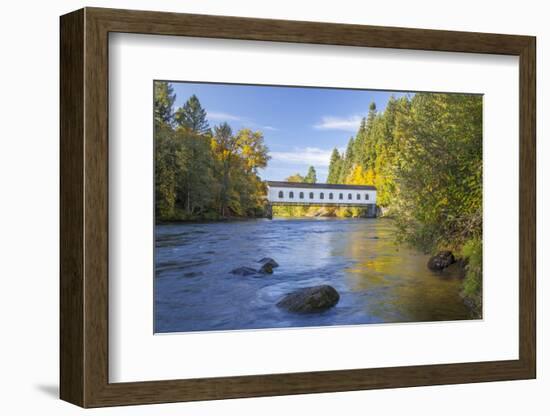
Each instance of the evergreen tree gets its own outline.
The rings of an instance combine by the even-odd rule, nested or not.
[[[377,110],[375,102],[371,102],[371,104],[369,106],[369,111],[368,116],[366,121],[366,125],[365,127],[367,131],[368,134],[369,132],[369,128],[372,127],[372,124],[376,116],[376,112]]]
[[[327,179],[327,183],[335,184],[339,181],[341,166],[342,162],[340,154],[336,148],[332,151],[329,167],[329,171]]]
[[[376,158],[376,150],[377,138],[374,133],[374,127],[376,120],[377,112],[375,103],[371,102],[368,115],[363,130],[358,133],[361,138],[362,144],[361,149],[358,149],[355,153],[355,162],[361,164],[364,169],[368,169],[373,168]]]
[[[176,194],[176,173],[177,163],[175,157],[175,142],[173,138],[173,130],[167,125],[163,123],[156,123],[154,145],[155,143],[155,213],[157,222],[173,218],[175,214]]]
[[[304,179],[304,182],[313,184],[317,182],[316,171],[314,167],[312,166],[310,166],[308,170],[307,174]]]
[[[164,81],[154,81],[154,114],[155,126],[159,126],[161,124],[166,124],[171,125],[173,117],[172,107],[176,97],[173,90],[173,86],[169,83]]]
[[[349,141],[345,152],[343,157],[342,164],[340,171],[340,175],[337,183],[345,184],[347,175],[350,173],[354,163],[354,139],[352,136]]]
[[[178,109],[175,114],[174,119],[177,126],[186,128],[198,134],[206,134],[210,132],[210,128],[206,118],[207,113],[202,107],[198,98],[194,95],[192,95],[183,106]]]
[[[219,196],[220,208],[220,214],[223,218],[228,214],[227,210],[229,202],[230,190],[230,176],[234,159],[235,159],[236,143],[235,137],[232,134],[232,130],[228,123],[225,122],[214,128],[213,147],[214,151],[217,156],[220,163],[219,173],[220,175],[220,192]]]
[[[363,117],[358,131],[355,137],[353,147],[353,164],[358,163],[363,165],[362,162],[363,156],[366,150],[367,144],[367,118]]]
[[[188,216],[200,214],[205,211],[212,202],[213,198],[211,191],[214,185],[213,168],[213,157],[211,152],[209,138],[188,130],[180,128],[176,132],[175,136],[178,141],[178,148],[176,155],[178,164],[177,168],[178,188],[178,200]]]

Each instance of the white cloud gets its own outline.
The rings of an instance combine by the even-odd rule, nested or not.
[[[358,115],[355,115],[347,117],[340,117],[328,116],[322,117],[321,122],[313,126],[315,129],[324,130],[341,130],[355,132],[357,131],[360,125],[362,117]]]
[[[235,115],[227,113],[221,112],[207,112],[207,118],[212,120],[229,121],[241,121],[242,117]]]
[[[278,129],[272,126],[267,125],[265,126],[261,126],[246,117],[239,116],[234,114],[223,112],[219,112],[213,111],[215,112],[207,112],[207,119],[214,121],[229,122],[233,121],[234,122],[240,122],[240,124],[245,124],[252,128],[258,128],[262,130],[271,131],[277,131]]]
[[[327,150],[311,147],[304,148],[296,148],[291,152],[269,152],[273,162],[277,162],[285,164],[313,165],[316,166],[329,166],[332,149]]]

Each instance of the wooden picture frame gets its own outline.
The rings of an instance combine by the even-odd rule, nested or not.
[[[61,16],[60,62],[61,68],[60,112],[61,151],[60,334],[60,395],[62,399],[83,407],[93,407],[343,391],[536,378],[535,264],[536,180],[535,174],[536,42],[535,37],[337,24],[92,8],[86,8]],[[297,373],[122,383],[110,383],[108,376],[108,222],[108,35],[112,32],[355,46],[508,55],[518,56],[520,69],[519,114],[520,201],[519,212],[519,360],[514,360]]]

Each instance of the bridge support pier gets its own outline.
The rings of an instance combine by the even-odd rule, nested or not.
[[[367,218],[376,218],[377,214],[377,211],[376,204],[369,204],[366,209],[365,216]]]

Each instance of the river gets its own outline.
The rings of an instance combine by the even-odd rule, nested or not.
[[[453,320],[469,319],[469,312],[459,295],[461,283],[460,269],[453,265],[443,273],[430,272],[426,266],[428,256],[394,243],[391,221],[382,219],[322,219],[264,219],[228,222],[163,224],[156,226],[155,273],[155,333],[363,324]],[[330,284],[340,292],[340,301],[336,306],[322,313],[304,314],[293,314],[280,309],[275,305],[284,295],[296,289],[321,284]],[[264,257],[272,257],[281,265],[270,275],[241,277],[229,273],[232,269],[242,266],[260,267],[256,261]]]

